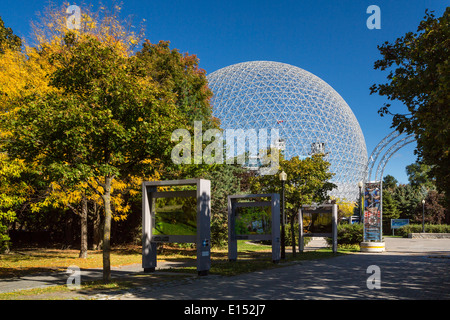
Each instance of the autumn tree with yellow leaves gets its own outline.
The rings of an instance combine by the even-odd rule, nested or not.
[[[24,182],[20,180],[20,176],[25,167],[23,161],[19,160],[11,161],[5,153],[0,153],[0,251],[9,250],[9,238],[7,230],[7,225],[15,220],[15,208],[25,201],[28,191],[28,187]],[[21,68],[17,67],[23,62],[20,50],[22,43],[21,39],[13,33],[12,28],[6,27],[0,16],[0,107],[2,112],[6,111],[5,108],[8,104],[6,102],[14,94],[16,81],[14,79],[16,72]],[[0,132],[0,144],[4,136],[4,132]]]
[[[66,20],[65,7],[57,8],[49,6],[32,24],[34,47],[26,44],[18,37],[0,21],[0,51],[2,55],[0,62],[0,104],[4,113],[12,112],[20,107],[20,101],[27,96],[40,96],[59,90],[50,84],[49,77],[57,68],[57,61],[53,59],[54,55],[63,49],[63,37],[68,30]],[[87,257],[87,213],[86,204],[87,200],[94,201],[95,197],[84,196],[90,192],[83,183],[76,186],[61,186],[62,180],[56,183],[49,180],[49,187],[41,191],[26,183],[24,176],[36,171],[34,164],[25,164],[20,159],[9,160],[7,153],[1,153],[1,169],[2,176],[6,181],[18,180],[21,184],[3,182],[1,207],[8,212],[7,219],[5,214],[5,221],[11,222],[15,217],[13,206],[28,207],[31,213],[36,213],[47,207],[68,207],[81,218],[81,242],[80,257]],[[108,11],[104,8],[95,13],[85,8],[82,17],[82,22],[77,33],[81,36],[92,35],[106,42],[114,42],[115,47],[119,49],[122,55],[128,54],[139,41],[141,35],[126,31],[127,25],[118,21],[118,7],[114,7],[114,11]],[[122,191],[118,194],[113,196],[114,214],[115,219],[124,219],[129,208],[122,205],[121,196],[125,184],[129,189],[137,186],[118,181],[114,184],[123,186],[115,189]],[[1,137],[6,137],[12,133],[4,128],[1,132]]]
[[[98,15],[89,14],[89,10],[83,8],[80,30],[67,29],[62,11],[52,11],[53,15],[45,15],[50,21],[35,35],[39,43],[29,51],[39,53],[39,57],[45,57],[51,66],[44,79],[49,90],[41,92],[22,90],[8,105],[8,112],[2,112],[2,129],[5,133],[3,147],[11,159],[19,159],[35,166],[46,177],[56,183],[53,196],[58,198],[58,192],[79,192],[82,200],[84,187],[102,200],[105,215],[103,245],[103,275],[105,283],[110,281],[110,256],[111,220],[114,215],[114,185],[120,181],[133,184],[141,181],[132,177],[146,178],[155,176],[173,165],[170,157],[173,144],[171,134],[176,129],[187,126],[194,120],[203,120],[205,129],[217,125],[212,119],[209,101],[212,94],[208,88],[204,70],[198,68],[198,58],[169,48],[169,43],[152,44],[147,40],[137,54],[132,50],[142,40],[122,25],[115,14]]]

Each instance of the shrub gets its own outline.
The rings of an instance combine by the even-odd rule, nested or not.
[[[396,234],[406,238],[406,236],[407,238],[409,233],[421,233],[422,231],[422,224],[411,224],[403,226],[395,231]],[[435,225],[425,224],[425,232],[428,233],[450,233],[450,225]]]
[[[337,228],[338,233],[337,238],[338,245],[359,245],[363,240],[363,224],[340,224]],[[327,241],[330,246],[332,243],[332,239],[327,237]]]

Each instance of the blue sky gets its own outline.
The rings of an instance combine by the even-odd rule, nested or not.
[[[145,18],[146,36],[150,41],[169,40],[172,48],[199,56],[201,67],[209,73],[235,63],[254,60],[268,60],[286,63],[305,69],[326,81],[340,94],[352,109],[359,122],[365,137],[369,154],[380,140],[392,131],[390,117],[380,117],[377,112],[386,99],[377,95],[370,95],[369,87],[375,83],[384,83],[387,73],[372,69],[374,62],[380,58],[377,46],[386,41],[392,41],[410,31],[415,31],[427,8],[435,11],[436,16],[441,16],[450,1],[438,0],[370,0],[304,0],[253,1],[248,0],[206,1],[182,1],[158,0],[148,1],[128,0],[122,2],[122,13],[124,18],[132,14],[136,26]],[[0,0],[0,15],[6,24],[19,36],[30,39],[30,21],[36,18],[36,12],[43,12],[49,1],[13,0]],[[384,174],[391,174],[403,183],[408,183],[404,167],[417,159],[413,153],[415,142],[398,151],[387,164]],[[365,12],[370,5],[378,5],[381,10],[381,29],[369,30],[365,24],[370,15]],[[100,6],[97,0],[79,2],[73,1],[69,4],[93,4],[95,9]],[[405,110],[400,104],[395,103],[395,110]],[[58,6],[66,1],[52,1]],[[112,1],[102,0],[107,6]]]

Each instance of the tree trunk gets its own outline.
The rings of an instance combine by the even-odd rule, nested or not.
[[[102,249],[103,229],[102,221],[100,211],[98,207],[96,202],[93,203],[94,207],[93,211],[94,211],[93,230],[93,247],[92,245],[93,250],[98,250]]]
[[[111,185],[112,177],[105,177],[105,183],[103,196],[102,196],[104,203],[105,219],[104,224],[103,247],[103,281],[108,284],[111,280],[110,255],[110,247],[111,225],[111,217],[112,217],[110,193],[111,189]]]
[[[86,195],[83,195],[81,202],[82,202],[81,215],[80,214],[81,220],[81,241],[79,258],[87,259],[88,249],[88,230],[87,226],[88,222],[88,215],[87,200]]]
[[[296,247],[295,234],[294,225],[295,215],[291,215],[290,224],[291,229],[292,245],[292,254],[294,258],[296,255]]]

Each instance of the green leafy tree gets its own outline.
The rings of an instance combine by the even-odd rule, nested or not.
[[[391,175],[385,175],[383,179],[383,189],[394,190],[398,183],[398,180],[394,177]]]
[[[9,250],[9,244],[10,238],[8,234],[8,227],[16,218],[16,210],[22,203],[26,201],[28,193],[32,192],[27,184],[20,179],[24,169],[24,162],[19,160],[14,161],[10,161],[6,155],[2,153],[0,156],[0,252]]]
[[[219,120],[211,116],[210,105],[210,100],[212,93],[207,85],[206,72],[198,66],[199,60],[195,55],[181,54],[177,49],[170,49],[169,41],[159,41],[156,45],[147,40],[143,44],[142,48],[136,55],[139,61],[144,64],[142,70],[146,75],[151,77],[159,86],[172,93],[174,102],[178,109],[186,115],[182,128],[192,129],[195,121],[202,121],[202,129],[219,128]]]
[[[430,190],[435,189],[435,180],[430,174],[431,167],[425,164],[417,162],[406,166],[406,172],[408,176],[408,180],[412,187],[425,188],[426,190]]]
[[[442,17],[436,18],[432,12],[426,11],[424,19],[420,22],[416,33],[410,31],[392,43],[386,42],[378,48],[383,58],[375,62],[374,67],[382,71],[389,70],[388,83],[371,86],[371,93],[377,93],[391,100],[401,101],[409,111],[404,114],[397,113],[393,114],[388,103],[378,111],[382,115],[393,115],[392,127],[401,132],[415,134],[417,141],[416,152],[420,161],[427,165],[431,166],[430,175],[436,179],[436,185],[439,190],[445,192],[447,198],[450,202],[450,126],[448,120],[450,116],[450,76],[450,65],[449,61],[450,53],[450,7],[447,7]]]
[[[313,203],[321,203],[330,198],[327,193],[337,186],[329,181],[334,175],[334,173],[329,172],[330,163],[324,160],[324,154],[315,154],[302,160],[297,156],[293,157],[289,160],[284,159],[283,154],[280,154],[279,165],[279,172],[284,171],[287,175],[287,179],[285,183],[286,216],[290,221],[292,245],[295,250],[295,232],[294,223],[296,215],[301,206]],[[281,196],[281,184],[278,173],[274,175],[263,175],[257,176],[253,179],[251,188],[254,193],[279,193]]]

